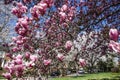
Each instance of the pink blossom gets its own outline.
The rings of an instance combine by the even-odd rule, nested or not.
[[[21,64],[22,65],[16,65],[15,67],[16,71],[15,74],[17,77],[21,77],[23,74],[23,72],[25,68],[25,66]]]
[[[27,29],[28,29],[28,22],[26,18],[19,18],[18,21],[21,26]]]
[[[63,5],[61,9],[61,11],[66,11],[68,9],[67,5]]]
[[[9,72],[12,74],[16,73],[15,72],[15,65],[13,63],[9,65]]]
[[[15,63],[19,65],[20,64],[22,64],[22,60],[21,59],[17,59],[16,58]]]
[[[60,42],[56,42],[55,45],[56,47],[57,45],[57,47],[61,45],[61,43]]]
[[[30,52],[26,52],[25,54],[25,58],[29,59],[30,57]]]
[[[10,73],[5,73],[1,74],[4,75],[2,76],[9,80],[13,80],[10,78],[12,77]]]
[[[30,55],[30,60],[34,62],[38,59],[37,55]]]
[[[57,57],[61,62],[64,58],[64,55],[62,54],[58,54]]]
[[[109,44],[109,48],[110,48],[116,52],[120,52],[120,43],[116,42],[111,40]]]
[[[70,50],[73,44],[71,41],[67,41],[65,44],[65,48],[69,50]]]
[[[53,4],[53,0],[43,0],[43,2],[47,3],[47,6],[48,8],[52,6]]]
[[[23,16],[21,15],[27,12],[27,7],[23,5],[21,4],[23,3],[17,3],[17,7],[16,7],[12,9],[12,13],[18,17],[19,18],[20,18]]]
[[[24,65],[20,64],[21,65],[16,65],[15,67],[17,71],[22,72],[23,72],[23,71],[25,67]]]
[[[33,61],[29,61],[31,62],[26,62],[25,65],[26,67],[31,68],[36,65],[35,64]]]
[[[16,59],[22,59],[23,55],[18,54],[16,57]]]
[[[12,37],[12,39],[15,43],[17,40],[17,38],[16,37]]]
[[[86,64],[85,59],[80,58],[79,61],[79,63],[83,68]]]
[[[22,40],[18,40],[15,42],[19,45],[23,44],[23,41]]]
[[[39,13],[38,9],[34,6],[34,7],[30,9],[30,11],[34,19],[38,19],[39,15]]]
[[[109,33],[110,39],[115,40],[113,41],[117,41],[119,36],[118,30],[116,29],[110,29]]]
[[[17,47],[13,47],[12,50],[13,52],[17,52],[18,50],[18,48]]]
[[[4,69],[9,71],[9,67],[8,64],[5,64],[4,67]]]
[[[66,17],[67,16],[66,13],[62,12],[59,13],[62,20],[64,20]]]
[[[49,60],[44,60],[43,62],[45,66],[47,66],[51,64],[51,59],[47,59]]]

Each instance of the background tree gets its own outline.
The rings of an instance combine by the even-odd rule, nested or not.
[[[81,65],[79,59],[84,59],[86,63],[86,66],[88,68],[88,72],[91,71],[89,72],[94,72],[94,70],[93,70],[96,66],[98,61],[100,60],[102,56],[108,55],[108,51],[109,51],[108,47],[109,39],[108,33],[109,29],[107,27],[102,30],[98,32],[93,31],[91,32],[84,32],[81,34],[79,34],[77,38],[74,42],[74,46],[70,53],[72,54],[68,55],[71,57],[73,62],[77,61],[76,62],[76,65],[83,67],[85,66],[85,65]]]

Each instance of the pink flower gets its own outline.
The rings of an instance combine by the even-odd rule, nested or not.
[[[58,54],[57,57],[61,62],[64,58],[64,55],[62,54]]]
[[[66,11],[68,9],[67,5],[63,5],[61,9],[61,11]]]
[[[29,59],[30,57],[30,52],[26,52],[25,54],[25,58]]]
[[[27,7],[23,5],[21,4],[23,3],[17,3],[17,7],[16,7],[12,9],[12,13],[18,17],[19,18],[20,18],[23,16],[21,15],[27,12]]]
[[[19,45],[23,44],[23,41],[22,40],[18,40],[15,42]]]
[[[9,73],[5,73],[1,74],[4,75],[2,76],[9,80],[13,80],[11,78],[11,74]]]
[[[110,48],[116,52],[120,52],[120,44],[117,42],[111,40],[109,44],[109,48]]]
[[[18,54],[16,57],[16,59],[22,59],[23,55]]]
[[[35,64],[33,61],[29,61],[31,62],[26,62],[25,65],[26,67],[31,68],[36,65]]]
[[[47,66],[51,64],[51,59],[47,59],[49,60],[44,60],[43,62],[45,66]]]
[[[17,77],[21,77],[23,74],[23,70],[24,72],[25,67],[22,63],[21,65],[16,65],[15,68],[16,69],[15,74]]]
[[[15,66],[12,62],[12,64],[10,64],[9,69],[9,73],[14,74],[15,70]]]
[[[17,40],[17,38],[16,37],[12,37],[12,39],[15,43]]]
[[[51,7],[53,4],[53,0],[43,0],[46,4],[47,2],[47,7]]]
[[[35,55],[30,55],[30,60],[34,62],[39,58]]]
[[[71,41],[67,41],[65,45],[65,48],[69,50],[70,50],[73,44]]]
[[[17,59],[16,58],[15,63],[19,65],[20,64],[22,64],[22,60],[21,59]]]
[[[80,66],[84,67],[86,64],[85,59],[80,58],[79,61]]]
[[[19,18],[18,21],[21,26],[27,29],[28,29],[28,22],[26,18]]]
[[[60,42],[56,42],[55,45],[57,47],[61,45],[61,43]]]
[[[116,29],[110,29],[109,33],[110,39],[115,40],[113,41],[117,41],[119,36],[118,30]]]
[[[17,52],[18,50],[18,48],[17,47],[13,47],[12,50],[13,52]]]
[[[66,17],[67,16],[66,13],[62,12],[59,13],[62,20],[64,20]]]
[[[32,13],[33,18],[38,19],[39,15],[39,13],[38,9],[34,6],[34,7],[30,9],[31,15]]]

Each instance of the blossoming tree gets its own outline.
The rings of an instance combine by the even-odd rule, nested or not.
[[[69,53],[73,44],[72,40],[73,41],[77,36],[80,30],[91,29],[95,29],[91,27],[93,27],[99,23],[101,24],[100,20],[101,21],[106,19],[110,16],[114,16],[114,14],[118,14],[119,13],[119,9],[115,9],[114,11],[111,11],[111,7],[115,7],[119,5],[119,1],[115,0],[111,2],[110,1],[98,0],[98,2],[89,0],[88,1],[80,0],[13,0],[17,2],[13,2],[15,7],[12,10],[12,14],[14,14],[17,18],[17,22],[15,27],[15,31],[17,34],[12,40],[13,42],[9,44],[10,48],[10,52],[6,55],[9,59],[4,67],[5,68],[7,72],[2,75],[9,80],[11,80],[14,76],[17,78],[27,78],[27,74],[31,74],[35,77],[37,77],[43,75],[47,76],[49,74],[51,66],[58,64],[60,64],[64,65],[64,61],[63,61]],[[5,0],[6,5],[7,4],[13,1],[11,0]],[[82,62],[85,60],[81,59],[80,60],[80,64],[84,64]],[[108,15],[105,15],[110,12],[110,11],[113,12]],[[106,11],[108,12],[106,14],[105,10]],[[95,10],[93,9],[95,6]]]

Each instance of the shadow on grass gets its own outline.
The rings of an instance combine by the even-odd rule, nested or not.
[[[71,76],[71,78],[75,78],[86,77],[85,75],[77,75],[75,76]]]

